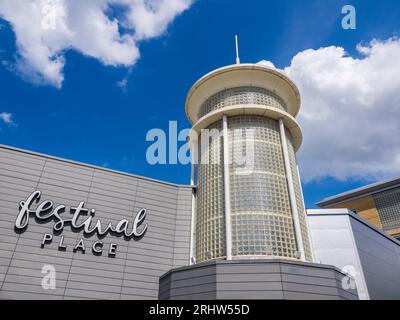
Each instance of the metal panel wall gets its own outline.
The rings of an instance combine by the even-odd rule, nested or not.
[[[400,245],[398,241],[391,241],[387,238],[376,232],[371,232],[371,228],[355,219],[350,219],[354,237],[363,270],[363,272],[371,299],[400,299]]]
[[[315,260],[321,263],[327,264],[331,264],[341,269],[345,268],[353,271],[359,297],[362,300],[369,300],[368,289],[362,271],[361,263],[358,254],[357,248],[354,242],[351,227],[347,210],[335,209],[317,209],[315,210],[307,210],[309,229]]]
[[[312,300],[333,299],[346,299],[353,300],[358,299],[357,291],[353,289],[342,289],[341,282],[344,276],[338,269],[332,266],[280,259],[260,260],[216,260],[179,268],[170,271],[160,278],[160,286],[159,299],[171,300],[192,299],[194,300],[203,299],[306,299]]]
[[[318,210],[307,210],[309,226],[315,258],[320,262],[334,265],[339,268],[346,268],[348,272],[353,268],[355,272],[355,279],[360,299],[400,299],[400,242],[389,236],[357,215],[346,209],[316,209]]]
[[[159,276],[174,267],[187,265],[189,257],[191,204],[191,188],[187,186],[180,186],[135,176],[15,149],[0,145],[0,298],[7,299],[42,299],[156,299],[158,295],[158,284]],[[104,242],[104,252],[100,255],[94,255],[91,248],[93,243],[99,239],[98,235],[85,236],[81,231],[73,231],[68,223],[60,235],[54,234],[52,229],[54,222],[39,222],[31,215],[26,231],[19,233],[13,228],[19,209],[19,202],[26,199],[34,190],[40,190],[43,194],[41,200],[51,200],[56,205],[62,204],[67,206],[67,211],[61,215],[66,219],[70,214],[69,207],[76,207],[80,201],[84,201],[86,208],[96,208],[95,217],[101,219],[103,228],[110,222],[115,226],[121,219],[128,219],[132,223],[133,218],[142,207],[147,209],[146,223],[148,228],[143,238],[127,240],[116,235],[108,234],[99,240]],[[41,286],[43,276],[42,267],[47,264],[54,266],[56,271],[56,289],[46,289]],[[79,251],[73,252],[73,248],[80,238],[84,238],[86,249],[85,253]],[[42,237],[45,233],[53,234],[52,242],[41,248]],[[115,257],[109,257],[107,252],[111,243],[117,244],[117,252]],[[57,245],[63,235],[66,250],[59,250]]]

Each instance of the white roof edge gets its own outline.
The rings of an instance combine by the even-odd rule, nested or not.
[[[400,177],[395,177],[397,178],[388,179],[363,186],[343,192],[336,195],[330,196],[323,199],[315,203],[317,205],[322,207],[340,203],[368,196],[377,193],[385,191],[399,186],[400,182]]]
[[[297,104],[296,108],[295,113],[293,117],[297,116],[299,112],[301,104],[301,95],[299,89],[292,79],[291,80],[287,74],[276,68],[257,63],[243,63],[239,64],[233,64],[220,67],[209,72],[198,79],[190,88],[187,94],[185,101],[185,112],[187,117],[190,122],[193,120],[189,117],[188,107],[189,103],[194,92],[205,82],[210,78],[212,78],[227,71],[231,71],[236,69],[253,70],[267,70],[286,81],[293,91],[294,95],[297,100]]]
[[[263,64],[257,63],[241,63],[239,64],[232,64],[220,67],[217,68],[209,72],[202,76],[192,85],[191,89],[196,87],[211,75],[220,73],[228,69],[236,68],[253,69],[266,69],[277,73],[281,75],[292,84],[294,85],[295,89],[298,89],[294,82],[290,79],[288,75],[283,72],[279,69],[268,66]],[[191,91],[190,89],[189,92]]]
[[[327,216],[332,215],[330,216],[339,215],[347,215],[361,223],[372,229],[376,232],[380,234],[389,240],[400,246],[400,241],[389,235],[364,219],[350,210],[346,208],[340,208],[336,209],[308,209],[306,210],[307,216]]]
[[[307,209],[307,215],[337,215],[350,214],[352,213],[351,210],[350,210],[346,208],[339,208],[337,209]]]

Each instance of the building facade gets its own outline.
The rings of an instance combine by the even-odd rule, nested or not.
[[[198,80],[189,91],[186,102],[186,113],[193,126],[189,139],[193,161],[190,186],[177,185],[0,145],[0,299],[172,299],[358,299],[357,288],[343,286],[343,282],[351,277],[334,265],[315,263],[311,244],[296,158],[302,139],[301,130],[295,119],[300,107],[300,94],[294,83],[283,73],[260,64],[237,64],[215,70]]]
[[[342,282],[349,277],[333,265],[314,264],[296,159],[296,152],[301,145],[302,137],[301,130],[295,119],[300,107],[300,94],[294,83],[285,74],[261,64],[236,64],[212,71],[198,80],[189,91],[186,102],[186,113],[193,126],[190,136],[190,149],[195,160],[192,164],[192,185],[197,185],[196,193],[193,197],[191,236],[191,265],[170,270],[160,278],[159,299],[166,299],[332,299],[358,299],[356,287],[343,288]]]
[[[316,204],[322,208],[347,208],[354,212],[378,228],[382,229],[388,234],[400,240],[400,178],[397,178],[372,184],[337,195],[326,198]]]
[[[317,262],[336,266],[354,277],[359,298],[363,300],[391,300],[400,298],[400,242],[384,232],[358,215],[347,209],[312,209],[307,211],[307,215],[314,256]],[[352,282],[345,282],[344,286],[351,286]]]
[[[0,299],[158,299],[159,277],[172,268],[187,265],[189,261],[191,205],[191,187],[172,184],[43,155],[0,145]],[[64,210],[58,210],[60,217],[65,221],[63,229],[56,231],[56,223],[60,221],[55,215],[49,216],[60,206],[65,206]],[[24,211],[27,225],[21,229],[16,227],[16,220]],[[99,220],[101,225],[101,233],[105,232],[110,222],[113,230],[101,235],[97,229],[91,232]],[[93,218],[89,230],[80,225],[85,222],[89,215]],[[135,220],[141,211],[142,221],[133,234]],[[70,220],[80,206],[81,212],[73,226]],[[31,197],[37,190],[41,194],[35,198]],[[52,274],[55,276],[55,283],[50,282]],[[49,281],[43,282],[47,275]],[[144,218],[142,209],[146,209]]]

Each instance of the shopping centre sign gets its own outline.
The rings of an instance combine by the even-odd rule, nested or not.
[[[70,210],[72,217],[66,219],[61,216],[68,208],[64,205],[54,206],[53,202],[49,200],[45,200],[40,203],[41,195],[41,191],[37,190],[32,193],[25,201],[21,201],[19,205],[19,213],[15,223],[15,228],[21,232],[25,231],[28,227],[30,215],[34,216],[38,222],[54,221],[53,230],[55,234],[60,234],[68,223],[73,231],[82,231],[85,236],[91,236],[95,234],[102,238],[108,234],[112,234],[118,236],[122,236],[128,241],[133,238],[138,239],[144,236],[148,226],[144,222],[147,211],[143,208],[136,213],[131,224],[127,219],[122,219],[114,226],[110,221],[105,228],[99,218],[94,224],[95,209],[87,209],[84,202],[80,202],[76,207],[71,207]],[[95,241],[92,247],[93,254],[102,254],[103,248],[103,241]],[[80,238],[72,250],[85,252],[85,243],[83,238]],[[53,238],[53,234],[45,233],[42,240],[42,247],[52,242]],[[109,256],[115,256],[117,247],[115,243],[109,244]],[[63,250],[67,248],[64,242],[64,236],[61,236],[58,247],[58,249]],[[82,222],[77,221],[85,215],[87,215]],[[38,204],[35,210],[31,208],[35,203]]]

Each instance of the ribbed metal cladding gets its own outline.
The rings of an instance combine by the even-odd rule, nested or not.
[[[293,217],[290,203],[287,178],[285,172],[281,140],[278,120],[256,115],[242,115],[228,117],[228,134],[230,161],[229,171],[230,177],[230,185],[232,236],[232,254],[233,258],[265,257],[298,258],[298,251],[293,223]],[[224,186],[222,120],[216,122],[206,129],[211,130],[218,130],[220,134],[211,134],[212,138],[200,135],[198,150],[200,157],[200,162],[198,166],[196,227],[195,252],[197,262],[226,257],[225,229],[224,220]],[[286,131],[291,170],[294,181],[294,185],[297,207],[299,215],[306,260],[312,260],[303,204],[296,163],[295,151],[290,133]],[[202,150],[202,139],[208,139],[207,149]],[[253,160],[251,164],[242,162],[251,155]],[[227,90],[223,90],[225,98]]]

